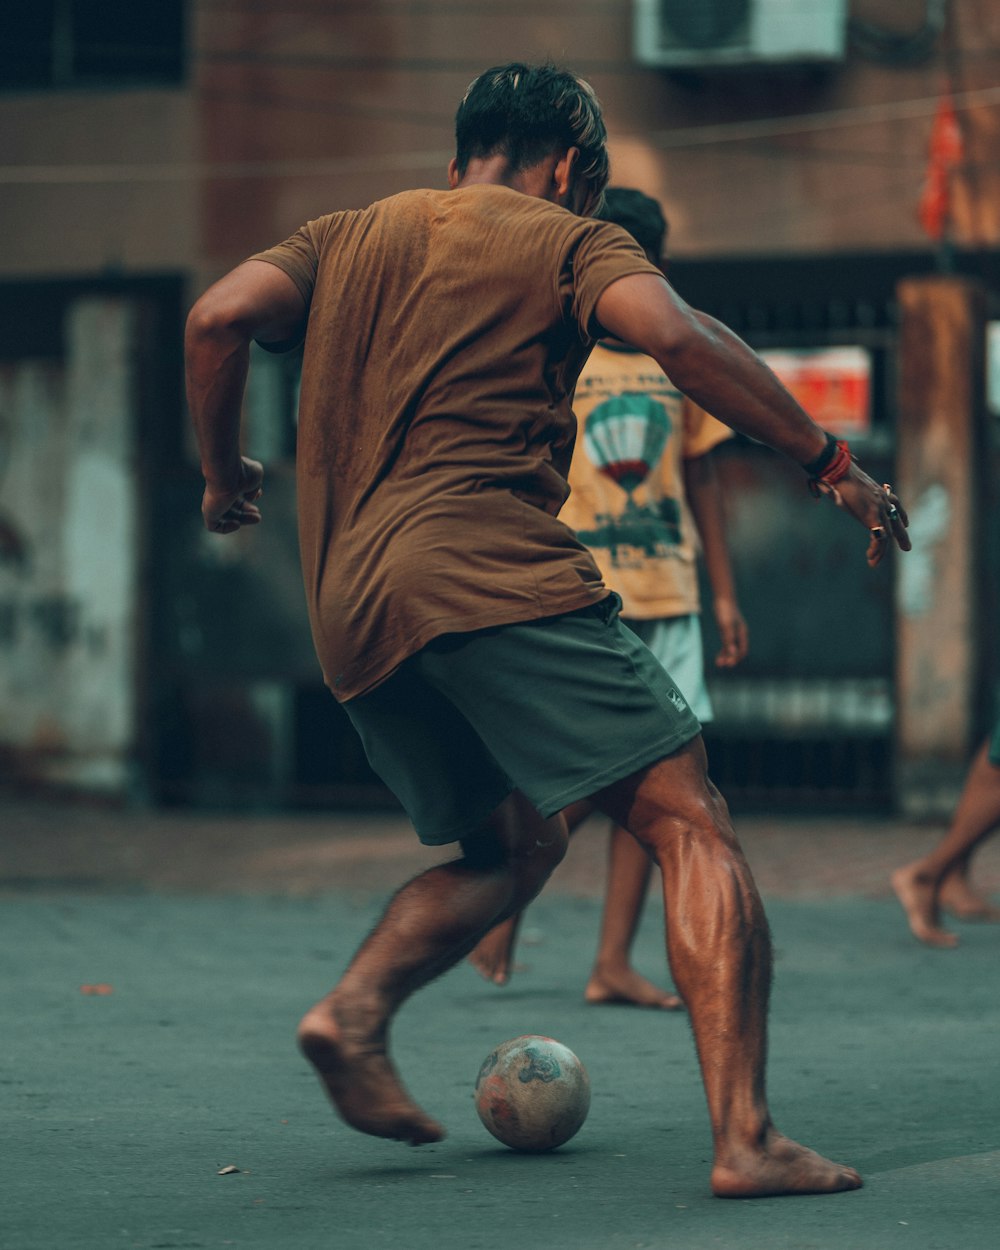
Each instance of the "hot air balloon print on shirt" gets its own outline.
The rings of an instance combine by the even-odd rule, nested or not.
[[[625,494],[623,512],[614,515],[602,514],[597,517],[598,528],[589,532],[579,531],[578,536],[587,546],[608,548],[614,564],[620,547],[636,548],[651,556],[662,553],[664,548],[676,546],[681,540],[679,502],[672,498],[661,499],[655,507],[636,501],[636,492],[657,467],[673,431],[673,422],[664,405],[646,394],[626,393],[613,396],[595,407],[587,419],[583,435],[584,451],[600,472],[618,485]]]
[[[631,498],[635,489],[646,479],[661,457],[672,430],[672,422],[664,406],[645,394],[623,394],[614,396],[595,407],[587,421],[584,436],[587,454],[603,473],[620,485]]]

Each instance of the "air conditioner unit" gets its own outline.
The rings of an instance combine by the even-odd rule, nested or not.
[[[771,63],[831,62],[844,58],[847,18],[847,0],[634,0],[634,55],[641,64],[678,69],[703,69]]]

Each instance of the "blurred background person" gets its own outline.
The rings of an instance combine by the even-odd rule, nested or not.
[[[982,743],[974,757],[950,825],[944,837],[927,855],[897,869],[892,876],[892,884],[914,936],[927,945],[952,948],[959,944],[958,936],[942,928],[940,923],[941,911],[946,910],[962,920],[1000,922],[1000,910],[970,884],[970,868],[973,852],[1000,827],[1000,722],[999,718],[991,736]]]

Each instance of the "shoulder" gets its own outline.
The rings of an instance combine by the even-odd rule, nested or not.
[[[359,208],[346,208],[331,212],[308,222],[304,228],[317,240],[323,240],[354,227],[364,227],[382,219],[390,219],[421,212],[432,206],[434,198],[445,193],[426,190],[415,190],[399,193]]]

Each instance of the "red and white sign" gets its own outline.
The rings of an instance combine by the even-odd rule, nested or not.
[[[868,350],[858,347],[836,347],[806,350],[768,350],[760,352],[761,356],[816,423],[838,436],[846,437],[868,434],[871,427],[871,359]]]

